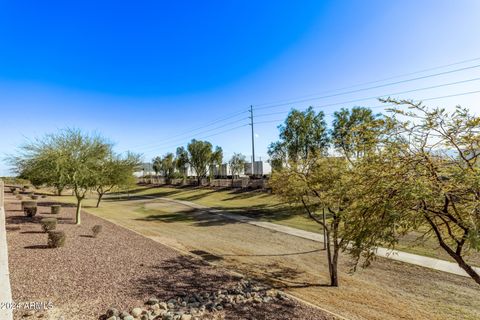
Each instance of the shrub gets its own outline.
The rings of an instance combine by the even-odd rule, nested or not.
[[[18,195],[19,193],[19,192],[16,188],[13,192],[12,190],[12,194],[14,195]]]
[[[95,238],[97,237],[100,232],[101,234],[102,229],[102,225],[96,225],[92,227],[93,238],[94,237]]]
[[[41,195],[41,198],[47,198],[47,195]]]
[[[32,200],[36,200],[40,197],[37,195],[31,194],[33,195],[30,196]]]
[[[24,185],[23,188],[24,189],[26,190],[30,188],[30,186],[28,185]]]
[[[25,207],[24,210],[24,214],[28,217],[34,217],[36,215],[37,211],[37,207]]]
[[[65,243],[66,236],[64,231],[49,231],[48,234],[48,244],[47,242],[48,247],[52,248],[56,248],[63,247]]]
[[[18,200],[22,200],[23,198],[23,196],[18,194],[17,193],[16,197]]]
[[[10,191],[13,193],[17,190],[16,187],[10,187]]]
[[[35,201],[22,201],[21,204],[22,209],[24,212],[26,216],[31,217],[35,216],[35,215],[37,212],[37,202]]]
[[[57,219],[55,218],[43,218],[40,223],[44,232],[48,232],[56,229],[57,223]]]
[[[58,214],[60,213],[61,205],[52,205],[51,208],[51,214]]]

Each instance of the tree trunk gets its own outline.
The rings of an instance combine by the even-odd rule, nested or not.
[[[453,257],[457,262],[460,267],[478,284],[480,284],[480,274],[477,273],[471,266],[467,264],[461,256],[453,256]]]
[[[58,196],[62,196],[63,188],[64,187],[58,187],[56,188],[57,190],[57,194]]]
[[[77,196],[77,200],[76,217],[76,225],[80,225],[81,223],[81,205],[83,198],[78,198]]]
[[[96,206],[98,208],[102,199],[103,195],[103,193],[98,193],[98,196]]]

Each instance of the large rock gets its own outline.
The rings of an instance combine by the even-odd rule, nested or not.
[[[140,316],[143,312],[144,311],[140,308],[136,308],[132,309],[131,315],[135,318],[141,317]]]

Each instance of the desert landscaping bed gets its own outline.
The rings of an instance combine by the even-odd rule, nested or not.
[[[204,296],[212,295],[220,290],[230,293],[241,284],[245,282],[240,276],[230,274],[225,270],[210,265],[198,259],[183,255],[172,249],[97,217],[84,213],[81,226],[74,225],[73,220],[75,207],[63,207],[61,213],[55,216],[59,222],[57,229],[65,232],[67,236],[65,247],[53,249],[47,247],[47,234],[43,233],[39,221],[42,217],[53,217],[50,213],[50,202],[39,202],[38,212],[32,221],[23,216],[19,202],[9,197],[6,204],[7,236],[13,298],[15,302],[36,302],[43,303],[48,307],[34,313],[30,310],[15,310],[14,314],[15,320],[27,316],[31,318],[58,319],[106,319],[106,311],[113,307],[120,311],[131,312],[136,306],[146,310],[145,303],[149,300],[171,302],[175,299],[196,294]],[[268,302],[259,301],[234,304],[205,313],[201,319],[223,318],[228,319],[334,319],[329,315],[291,299],[282,297],[282,299],[273,298]],[[92,229],[93,225],[102,225],[102,231],[96,238],[92,237]],[[161,319],[166,317],[149,315],[143,313],[138,319]],[[50,301],[52,308],[48,308]]]

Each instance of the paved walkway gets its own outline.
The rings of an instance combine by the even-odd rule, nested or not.
[[[0,181],[0,319],[4,320],[8,320],[13,319],[12,309],[7,307],[5,304],[11,303],[12,301],[10,282],[9,276],[8,253],[6,235],[5,213],[4,208],[4,186],[2,181]]]
[[[290,227],[254,219],[241,215],[228,213],[228,211],[214,209],[201,205],[186,201],[177,200],[168,198],[160,198],[160,199],[180,204],[194,208],[204,210],[208,212],[222,216],[229,219],[257,226],[271,230],[323,243],[323,235]],[[469,275],[455,263],[447,261],[395,250],[379,247],[376,252],[377,256],[429,268],[462,276],[469,277]],[[474,267],[474,268],[480,274],[480,268]],[[153,199],[156,197],[148,197]]]

